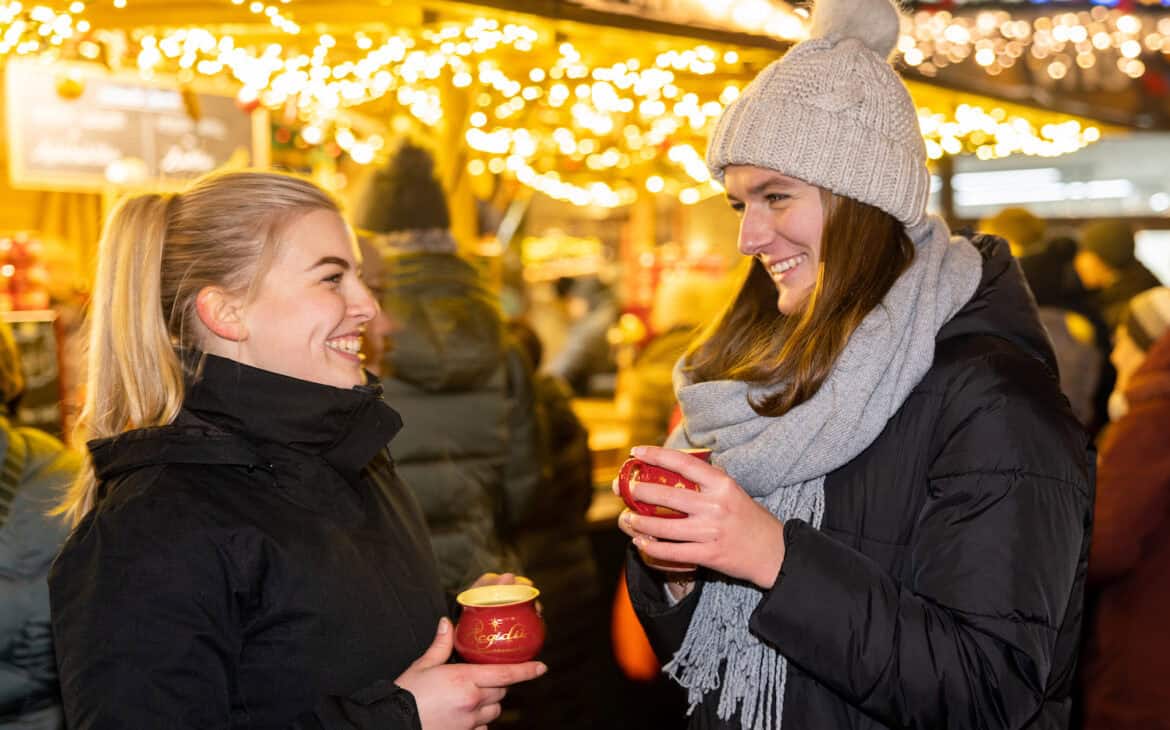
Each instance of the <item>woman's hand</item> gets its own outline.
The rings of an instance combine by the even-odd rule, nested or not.
[[[648,566],[664,574],[672,595],[679,601],[693,589],[694,574],[697,567],[695,564],[656,560],[647,555],[645,551],[639,549],[639,554],[643,562]],[[632,538],[638,537],[640,533],[634,532],[628,525],[629,517],[635,513],[627,507],[618,517],[618,528]],[[616,476],[611,485],[612,490],[615,496],[621,496],[621,491]]]
[[[469,588],[473,588],[488,585],[504,585],[519,584],[533,586],[533,581],[525,576],[518,575],[508,572],[502,574],[498,574],[493,572],[488,572],[483,574],[473,582]]]
[[[396,684],[410,692],[414,697],[423,730],[483,730],[501,714],[500,703],[510,685],[540,677],[548,668],[541,662],[493,665],[447,664],[452,651],[454,634],[449,619],[442,618],[435,639],[426,652],[395,680]]]
[[[655,560],[697,564],[735,578],[746,580],[765,590],[773,587],[783,562],[785,551],[782,522],[755,501],[730,477],[720,469],[675,450],[648,446],[638,446],[631,452],[637,458],[673,471],[699,484],[701,492],[642,482],[634,482],[630,487],[638,501],[671,508],[687,514],[683,519],[652,517],[625,511],[619,519],[620,528],[632,537],[635,545],[647,556]]]
[[[502,574],[498,574],[493,572],[488,572],[483,574],[472,583],[468,588],[474,588],[489,585],[506,585],[519,584],[529,586],[534,586],[533,581],[526,576],[518,575],[508,572]],[[536,612],[543,617],[543,604],[538,600],[535,604]]]

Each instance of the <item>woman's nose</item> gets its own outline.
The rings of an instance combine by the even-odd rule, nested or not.
[[[740,223],[738,249],[741,254],[749,256],[759,253],[767,244],[770,239],[770,234],[765,217],[748,209],[744,213]]]
[[[367,322],[375,318],[379,312],[379,304],[368,287],[361,283],[351,299],[349,306],[350,315],[364,322]]]

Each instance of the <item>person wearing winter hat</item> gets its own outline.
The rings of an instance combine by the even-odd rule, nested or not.
[[[1077,655],[1093,480],[1092,448],[1058,387],[1055,359],[1007,242],[990,236],[956,237],[926,207],[930,177],[914,104],[888,60],[899,33],[899,13],[889,0],[820,0],[813,12],[810,37],[764,70],[724,112],[712,133],[706,161],[740,219],[739,250],[753,261],[738,293],[677,364],[673,380],[684,418],[663,447],[638,446],[633,455],[691,478],[700,492],[636,482],[636,500],[679,510],[682,520],[624,512],[618,524],[634,541],[626,569],[630,596],[667,673],[688,691],[692,728],[1054,728],[1068,725]],[[678,451],[688,446],[714,450],[711,465]]]
[[[980,221],[979,230],[985,233],[1001,237],[1009,243],[1015,256],[1021,257],[1039,252],[1045,247],[1045,235],[1047,227],[1044,221],[1023,207],[1008,207],[999,211],[994,215]]]
[[[384,397],[403,417],[404,425],[394,442],[394,458],[399,474],[419,499],[429,526],[444,589],[455,592],[486,571],[521,571],[513,544],[515,527],[522,523],[540,478],[536,449],[532,375],[520,348],[506,335],[496,296],[489,290],[476,268],[457,254],[445,194],[435,175],[431,152],[405,140],[394,152],[386,165],[375,174],[359,203],[356,224],[381,255],[383,269],[379,304],[393,327],[393,346],[384,351],[380,371]]]
[[[1130,224],[1120,220],[1100,220],[1088,224],[1080,230],[1079,249],[1074,262],[1078,274],[1085,287],[1093,292],[1092,305],[1111,330],[1118,326],[1130,300],[1139,293],[1159,285],[1158,279],[1135,257],[1135,239]]]
[[[1170,671],[1170,634],[1166,633],[1165,614],[1170,601],[1170,586],[1164,578],[1170,564],[1170,452],[1165,447],[1165,435],[1170,428],[1170,289],[1160,286],[1135,296],[1117,333],[1113,359],[1119,376],[1110,407],[1113,421],[1103,435],[1097,474],[1097,489],[1088,583],[1094,599],[1093,623],[1088,631],[1082,675],[1085,730],[1113,730],[1133,728],[1156,730],[1170,728],[1170,688],[1163,679]]]

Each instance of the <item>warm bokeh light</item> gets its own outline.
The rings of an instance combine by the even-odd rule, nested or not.
[[[296,22],[296,0],[229,0],[236,13],[253,17],[251,26],[155,27],[115,32],[90,30],[93,3],[73,0],[64,11],[0,0],[0,56],[41,56],[50,60],[76,58],[137,69],[144,77],[173,77],[186,84],[198,76],[233,83],[241,110],[266,106],[303,146],[329,145],[359,164],[377,163],[387,138],[399,131],[395,117],[461,136],[468,149],[466,169],[471,176],[504,175],[558,199],[581,205],[626,206],[645,194],[666,194],[691,205],[719,191],[703,160],[706,141],[714,123],[766,59],[757,51],[657,37],[654,43],[579,47],[570,35],[550,32],[549,27],[479,17],[465,22],[437,21],[421,29],[364,23],[360,30]],[[1043,59],[1045,72],[1055,80],[1095,65],[1134,79],[1144,73],[1143,49],[1170,49],[1170,18],[1152,24],[1135,15],[1100,7],[1023,22],[1004,10],[986,10],[964,17],[942,10],[909,18],[897,45],[905,63],[929,75],[943,65],[971,58],[989,73],[998,73],[1027,54]],[[1100,131],[1084,122],[1042,112],[1008,111],[970,96],[965,102],[917,99],[920,121],[930,157],[967,153],[987,158],[1018,154],[1052,155],[1069,153],[1099,138]],[[788,39],[806,37],[807,11],[764,0],[694,0],[686,5],[696,18]],[[1116,59],[1101,65],[1103,53]]]

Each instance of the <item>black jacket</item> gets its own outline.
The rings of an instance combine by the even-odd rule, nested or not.
[[[541,478],[536,446],[532,377],[525,358],[504,333],[496,300],[473,265],[450,253],[418,253],[388,257],[382,307],[396,325],[393,346],[385,355],[383,385],[387,397],[406,421],[394,447],[399,473],[419,501],[428,524],[444,589],[455,594],[486,572],[523,571],[514,549],[515,529],[527,514]]]
[[[423,521],[415,501],[395,475],[386,446],[401,424],[398,415],[380,399],[377,388],[339,389],[289,378],[209,356],[201,380],[189,388],[182,412],[171,426],[133,431],[88,445],[101,483],[100,502],[72,534],[50,573],[52,619],[67,719],[71,730],[269,728],[418,728],[413,696],[391,683],[429,646],[445,607]]]
[[[785,523],[786,556],[774,588],[766,593],[750,619],[751,630],[790,659],[783,711],[784,727],[805,730],[900,728],[1067,728],[1081,617],[1094,477],[1092,447],[1070,411],[1051,370],[1053,357],[1007,245],[995,239],[978,241],[985,258],[983,280],[971,302],[939,332],[934,365],[867,451],[826,477],[822,530],[796,519]],[[673,608],[663,600],[662,585],[633,557],[630,564],[631,597],[661,658],[669,659],[681,641],[702,586]],[[711,701],[694,711],[692,728],[722,727]]]

